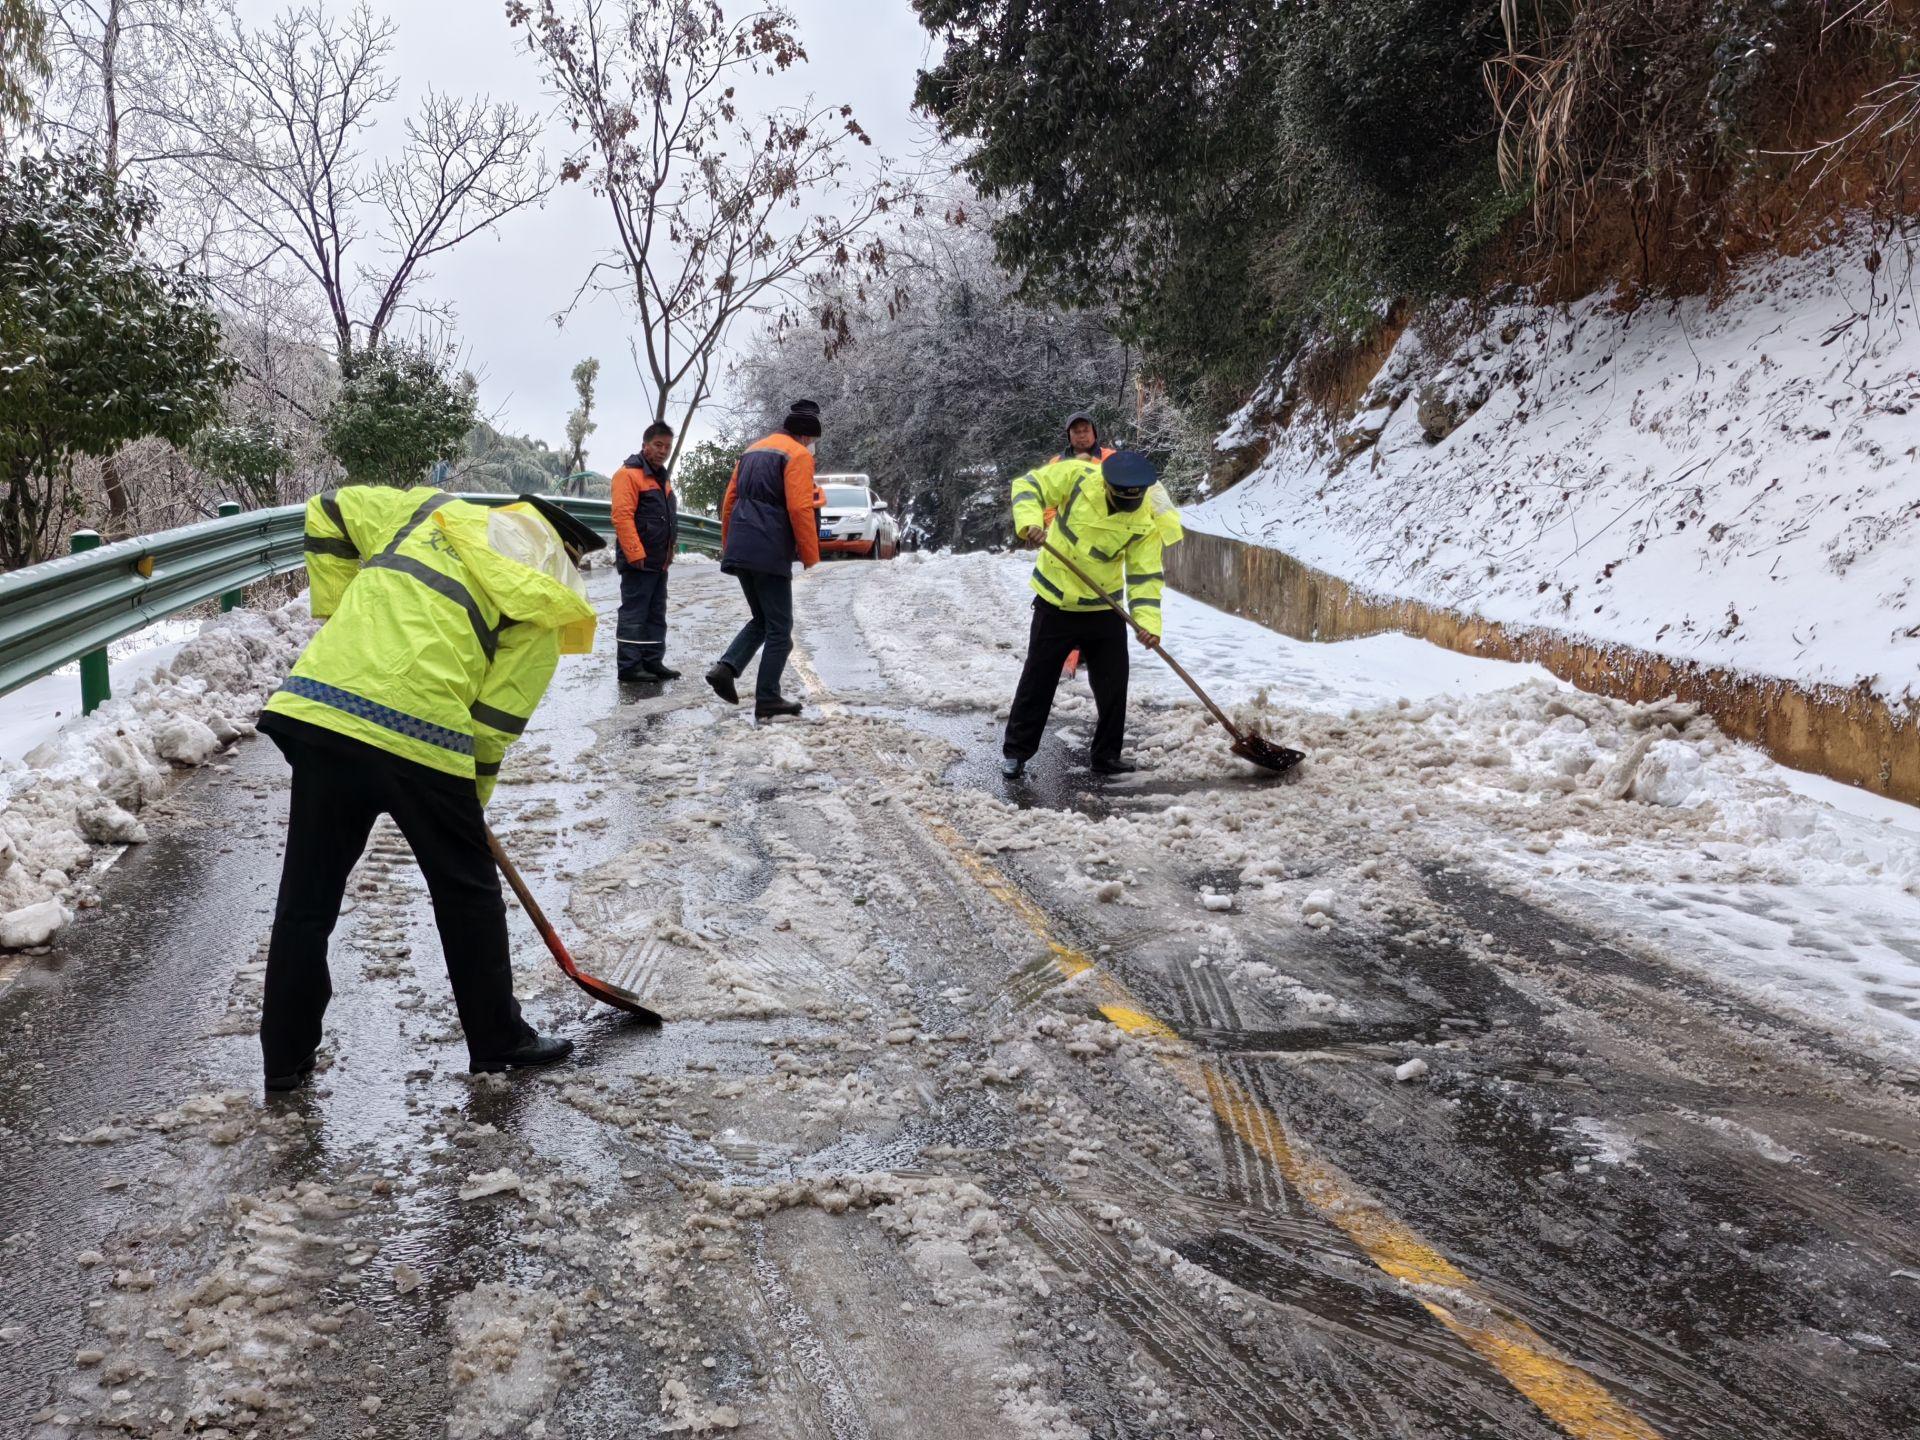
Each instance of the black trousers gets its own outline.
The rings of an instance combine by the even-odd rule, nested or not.
[[[762,652],[756,682],[756,697],[759,701],[780,698],[782,674],[793,647],[793,609],[791,576],[740,570],[737,575],[752,615],[721,658],[740,676],[757,649]]]
[[[617,671],[621,677],[643,675],[642,662],[660,664],[664,662],[667,633],[666,611],[668,588],[668,571],[630,568],[620,571],[621,593],[616,632]]]
[[[1050,714],[1067,656],[1075,649],[1081,650],[1097,709],[1097,723],[1089,754],[1093,761],[1119,760],[1123,743],[1130,668],[1126,620],[1109,609],[1082,614],[1062,610],[1035,597],[1027,657],[1008,718],[1003,747],[1005,756],[1027,761],[1037,752]]]
[[[513,995],[508,931],[500,881],[486,841],[482,807],[471,783],[445,776],[344,738],[326,745],[276,732],[274,737],[292,764],[292,796],[287,846],[267,964],[260,1040],[268,1077],[291,1073],[320,1044],[323,1014],[332,994],[327,952],[351,870],[362,854],[376,818],[389,813],[403,833],[427,881],[455,1000],[472,1059],[497,1058],[533,1036]]]

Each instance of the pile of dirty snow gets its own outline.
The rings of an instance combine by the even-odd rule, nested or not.
[[[86,718],[75,721],[27,753],[22,761],[0,761],[0,948],[30,948],[44,945],[91,897],[84,880],[94,846],[138,843],[147,837],[138,812],[167,789],[175,769],[204,765],[234,740],[252,732],[255,717],[315,629],[303,596],[273,611],[238,610],[206,622],[198,636],[181,646],[173,659]]]
[[[1267,441],[1272,448],[1247,480],[1186,514],[1188,527],[1274,547],[1377,596],[1404,597],[1506,623],[1545,627],[1718,667],[1849,689],[1859,684],[1901,709],[1920,701],[1920,332],[1908,250],[1859,233],[1824,250],[1751,266],[1718,304],[1701,298],[1626,306],[1610,292],[1561,308],[1521,302],[1478,313],[1463,304],[1416,317],[1389,354],[1355,416],[1329,416],[1297,400],[1298,364],[1271,379],[1217,443],[1224,449]]]

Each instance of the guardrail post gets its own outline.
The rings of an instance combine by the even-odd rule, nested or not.
[[[245,593],[244,589],[223,592],[220,597],[220,612],[225,613],[244,605]],[[222,518],[239,515],[243,508],[238,501],[227,500],[219,503],[217,513]]]
[[[111,697],[109,658],[106,649],[98,649],[79,658],[83,715],[89,715]],[[101,535],[91,529],[73,532],[70,543],[72,552],[79,553],[97,548],[101,543]]]

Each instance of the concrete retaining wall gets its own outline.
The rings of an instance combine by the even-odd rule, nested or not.
[[[1583,690],[1636,702],[1672,694],[1699,705],[1727,734],[1755,743],[1783,764],[1836,778],[1907,803],[1920,805],[1920,726],[1898,720],[1883,702],[1862,690],[1808,690],[1778,679],[1713,669],[1624,646],[1599,644],[1543,628],[1507,626],[1409,600],[1379,600],[1280,551],[1189,530],[1186,539],[1165,552],[1168,578],[1177,588],[1221,609],[1250,618],[1297,639],[1331,642],[1397,630],[1472,656],[1537,663]]]

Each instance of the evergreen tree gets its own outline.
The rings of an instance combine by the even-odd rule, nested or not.
[[[140,254],[139,235],[156,210],[151,193],[113,178],[88,159],[31,155],[0,171],[0,479],[7,488],[0,506],[0,562],[13,567],[44,559],[82,505],[71,478],[76,456],[108,457],[134,439],[153,435],[181,445],[216,416],[235,367],[221,355],[221,328],[201,285],[185,273],[156,267]]]

